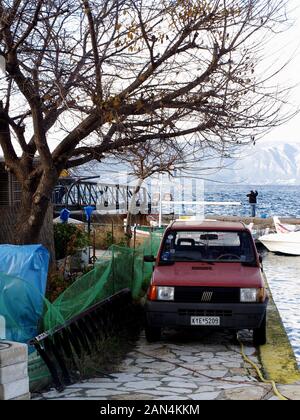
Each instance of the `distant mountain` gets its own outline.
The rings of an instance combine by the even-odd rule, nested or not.
[[[272,144],[274,145],[261,143],[256,146],[253,146],[243,151],[243,157],[231,162],[227,162],[228,166],[215,174],[207,177],[215,180],[225,182],[230,182],[250,184],[257,184],[261,185],[268,184],[295,185],[300,184],[300,144],[296,143]]]
[[[198,177],[226,183],[234,183],[260,185],[280,184],[281,185],[300,185],[300,143],[287,143],[277,144],[263,143],[262,141],[255,146],[241,148],[241,157],[237,159],[226,159],[224,162],[224,168],[219,170],[199,170],[202,166],[201,161],[194,165],[191,165],[190,170],[186,171],[185,175],[189,174]],[[120,183],[128,183],[127,178],[124,174],[127,168],[125,164],[116,164],[113,158],[101,163],[92,162],[92,164],[81,167],[76,170],[78,175],[100,176],[101,182]],[[219,167],[219,160],[213,159],[203,162],[203,167],[208,167],[215,168]]]

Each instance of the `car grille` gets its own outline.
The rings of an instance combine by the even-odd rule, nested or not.
[[[180,286],[175,288],[174,302],[195,303],[240,303],[240,289],[238,288],[205,287]]]
[[[221,317],[231,317],[232,315],[232,311],[228,310],[203,310],[183,309],[179,309],[178,311],[178,315],[183,316],[201,316],[216,317],[214,316]]]

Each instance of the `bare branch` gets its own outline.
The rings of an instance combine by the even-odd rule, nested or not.
[[[147,164],[145,154],[152,154],[159,163],[158,150],[176,150],[182,143],[189,150],[198,150],[203,158],[211,151],[220,156],[231,153],[293,116],[293,112],[282,113],[282,108],[287,100],[288,89],[274,85],[273,78],[284,66],[261,69],[260,60],[269,37],[286,28],[285,4],[287,0],[159,0],[53,0],[49,1],[17,0],[0,1],[0,52],[5,64],[5,74],[0,76],[0,98],[5,104],[1,111],[3,130],[0,143],[7,163],[23,182],[21,191],[30,191],[32,204],[23,220],[32,220],[32,226],[39,226],[61,169],[85,163],[94,159],[103,159],[103,154],[127,155],[139,148],[142,152],[140,158],[144,169],[148,165],[149,172],[160,169],[160,164]],[[23,153],[19,161],[14,140],[20,145]]]

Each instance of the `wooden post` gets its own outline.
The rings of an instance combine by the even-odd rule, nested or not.
[[[93,261],[92,264],[93,262],[93,267],[95,267],[96,255],[96,251],[95,253],[96,249],[95,250],[96,246],[96,236],[95,227],[93,230],[93,258],[92,256]]]

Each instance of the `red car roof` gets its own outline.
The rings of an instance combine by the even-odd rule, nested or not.
[[[246,226],[240,222],[234,222],[212,221],[184,221],[179,220],[172,223],[168,226],[168,229],[181,230],[202,230],[219,231],[217,230],[228,231],[247,230]]]

